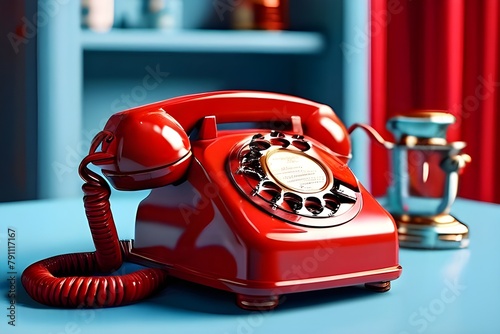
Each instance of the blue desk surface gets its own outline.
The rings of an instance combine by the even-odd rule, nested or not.
[[[277,309],[265,313],[240,310],[235,304],[233,294],[182,282],[174,282],[159,294],[137,304],[113,308],[85,310],[81,309],[71,310],[50,308],[32,301],[21,286],[20,279],[22,271],[31,263],[53,255],[94,249],[84,213],[81,199],[66,199],[0,204],[0,333],[51,333],[55,334],[112,333],[220,333],[224,334],[299,333],[500,333],[500,206],[458,199],[452,210],[455,216],[468,225],[471,231],[471,243],[468,249],[439,251],[429,251],[401,249],[399,258],[404,272],[399,279],[392,282],[392,289],[386,293],[374,293],[358,287],[352,287],[288,295]],[[141,196],[120,194],[112,196],[112,206],[121,239],[133,238],[135,210]],[[16,278],[15,295],[15,327],[9,325],[9,279],[12,275]],[[15,263],[13,268],[8,268],[8,228],[15,230]]]

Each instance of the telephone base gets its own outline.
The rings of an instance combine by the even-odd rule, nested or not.
[[[456,249],[469,247],[469,231],[468,227],[453,216],[449,214],[440,214],[433,216],[421,216],[399,215],[393,215],[398,228],[399,240],[399,246],[409,248],[434,249]]]
[[[310,278],[278,282],[267,282],[235,279],[231,280],[214,277],[201,272],[193,271],[181,266],[162,263],[142,254],[140,249],[133,249],[134,240],[121,242],[131,248],[127,261],[144,266],[165,269],[173,277],[217,289],[233,292],[236,297],[236,303],[240,308],[251,311],[263,311],[275,309],[280,303],[281,297],[286,294],[349,286],[364,285],[366,289],[375,292],[388,292],[391,288],[391,280],[397,279],[401,275],[402,267],[398,265],[394,267],[381,268],[367,271],[326,277]]]

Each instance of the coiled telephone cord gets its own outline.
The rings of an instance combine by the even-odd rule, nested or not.
[[[35,300],[46,305],[72,308],[117,306],[131,303],[143,299],[163,286],[168,276],[165,270],[157,268],[146,268],[129,274],[112,276],[91,276],[97,273],[111,273],[120,268],[127,256],[127,252],[123,250],[122,244],[119,240],[111,210],[109,199],[111,191],[109,186],[103,177],[92,171],[87,167],[89,163],[98,162],[105,162],[112,159],[112,155],[96,151],[101,143],[112,139],[112,133],[102,131],[94,139],[91,146],[89,155],[83,159],[79,167],[79,174],[85,182],[82,188],[84,193],[84,205],[96,251],[92,252],[76,253],[55,256],[35,263],[26,268],[21,277],[22,283],[28,294]]]

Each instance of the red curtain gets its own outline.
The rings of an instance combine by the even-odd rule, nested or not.
[[[472,199],[500,203],[500,173],[496,169],[500,163],[500,0],[371,0],[371,124],[387,138],[391,136],[385,129],[386,120],[396,114],[403,114],[415,109],[433,109],[446,110],[456,115],[457,121],[449,130],[449,140],[463,140],[468,144],[464,152],[471,154],[472,161],[465,169],[460,180],[459,196]],[[372,167],[371,172],[372,192],[376,195],[384,195],[390,176],[390,171],[387,151],[372,143]]]

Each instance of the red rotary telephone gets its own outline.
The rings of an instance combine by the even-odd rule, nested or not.
[[[295,97],[264,92],[224,91],[178,97],[114,114],[93,141],[88,155],[82,160],[79,171],[84,181],[84,204],[96,250],[95,252],[61,255],[32,264],[23,272],[22,283],[30,296],[41,303],[63,307],[115,306],[140,300],[162,286],[169,275],[235,293],[239,307],[247,309],[270,309],[278,305],[280,294],[362,284],[377,291],[390,290],[390,281],[398,278],[402,270],[398,263],[398,241],[396,227],[391,217],[361,185],[346,164],[350,156],[350,141],[345,127],[328,106]],[[87,168],[90,163],[100,167],[103,174],[117,190],[153,189],[138,207],[134,241],[119,241],[109,203],[110,187],[103,177]],[[148,267],[127,275],[91,276],[97,273],[111,273],[119,268],[125,259]],[[221,128],[220,123],[250,123],[252,129]]]

